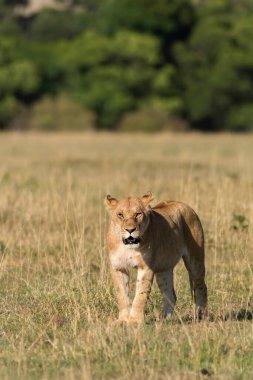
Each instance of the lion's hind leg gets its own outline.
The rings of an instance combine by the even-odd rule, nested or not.
[[[203,259],[195,256],[196,255],[190,255],[188,254],[183,256],[183,260],[189,275],[190,284],[192,296],[194,301],[195,309],[195,315],[197,319],[201,319],[206,314],[207,310],[207,287],[205,281],[205,267]]]
[[[193,296],[195,308],[195,315],[197,319],[200,319],[207,314],[207,289],[205,281],[205,260],[204,237],[203,229],[200,221],[197,215],[194,211],[190,209],[186,209],[182,218],[183,230],[185,241],[185,246],[182,255],[182,257],[189,274],[191,288]]]
[[[160,290],[162,294],[163,300],[163,310],[162,317],[165,318],[170,318],[172,315],[176,301],[176,295],[174,290],[173,281],[173,270],[172,270],[164,272],[158,273],[155,274],[157,283]]]

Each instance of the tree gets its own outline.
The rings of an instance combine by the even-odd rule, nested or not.
[[[99,27],[101,31],[110,34],[115,34],[119,30],[124,29],[133,30],[142,33],[154,35],[161,40],[161,51],[165,59],[170,62],[173,58],[171,54],[171,49],[175,41],[184,40],[188,37],[194,23],[195,17],[194,8],[190,0],[159,0],[155,1],[151,0],[120,0],[106,0],[101,3],[99,10]]]
[[[58,64],[64,78],[63,88],[69,93],[82,105],[96,112],[98,125],[103,128],[115,128],[118,121],[125,112],[142,107],[149,107],[162,110],[168,113],[174,112],[178,105],[175,95],[171,89],[175,72],[172,67],[168,65],[161,69],[160,42],[156,37],[130,31],[119,31],[116,35],[106,37],[93,32],[85,32],[73,42],[59,45],[58,56]]]
[[[36,69],[32,62],[19,55],[17,51],[17,41],[11,38],[3,37],[0,40],[0,128],[6,127],[15,114],[18,108],[19,101],[26,99],[26,97],[32,94],[36,89],[39,83],[39,77]]]
[[[246,5],[252,6],[251,2],[243,1],[238,4],[228,0],[214,2],[207,2],[199,11],[199,20],[187,44],[180,44],[174,49],[180,69],[180,76],[182,80],[185,108],[187,117],[196,127],[206,130],[237,129],[253,129],[253,114],[251,110],[253,105],[253,89],[252,85],[253,69],[253,49],[252,45],[253,35],[253,17]]]
[[[30,20],[26,21],[26,27],[24,33],[27,37],[34,40],[43,41],[56,41],[60,39],[71,39],[79,34],[89,26],[89,18],[86,13],[81,11],[76,13],[72,12],[68,10],[61,11],[53,10],[47,9],[49,10],[44,10],[39,13],[31,18]]]

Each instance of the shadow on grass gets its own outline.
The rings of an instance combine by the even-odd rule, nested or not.
[[[238,310],[232,310],[223,314],[219,314],[209,313],[207,319],[208,322],[229,321],[249,321],[253,320],[253,309],[249,308],[242,308]],[[192,314],[188,314],[182,317],[182,322],[185,323],[192,323],[194,322],[194,318]]]
[[[237,311],[232,310],[224,315],[224,320],[227,321],[243,321],[247,320],[249,321],[253,319],[253,310],[243,308]]]

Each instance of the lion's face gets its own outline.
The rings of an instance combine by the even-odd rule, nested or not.
[[[152,194],[148,192],[148,194],[141,198],[134,197],[130,197],[118,201],[110,196],[107,196],[106,201],[106,206],[110,209],[111,213],[112,222],[114,227],[117,234],[121,238],[124,245],[129,248],[138,248],[140,245],[142,237],[147,228],[149,221],[149,213],[150,209],[149,204],[152,199]]]

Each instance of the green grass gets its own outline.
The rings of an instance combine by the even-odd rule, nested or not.
[[[253,241],[252,230],[253,208],[253,135],[178,135],[162,134],[153,136],[96,134],[1,134],[0,139],[0,374],[0,379],[41,379],[45,380],[110,379],[203,379],[209,377],[200,373],[205,369],[215,379],[251,379],[253,375]],[[154,193],[157,201],[164,199],[175,199],[185,201],[197,211],[203,223],[206,239],[206,258],[210,321],[195,323],[191,320],[192,306],[186,270],[180,262],[176,270],[177,308],[172,320],[165,323],[154,322],[162,301],[155,283],[146,310],[146,323],[140,330],[113,325],[117,312],[106,253],[105,236],[108,217],[103,205],[103,197],[108,193],[119,197],[129,195],[143,195],[148,189]],[[132,289],[135,276],[133,271]]]

